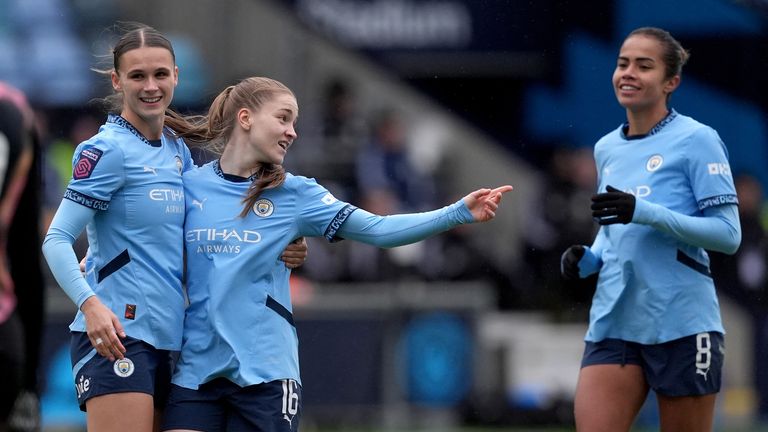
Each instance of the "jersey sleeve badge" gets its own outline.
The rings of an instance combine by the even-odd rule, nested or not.
[[[92,147],[90,148],[86,148],[81,151],[75,164],[73,170],[73,178],[77,180],[89,178],[95,168],[103,153],[103,151],[97,148]]]

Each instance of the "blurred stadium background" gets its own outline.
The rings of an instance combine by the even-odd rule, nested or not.
[[[749,176],[764,188],[768,181],[768,3],[764,0],[598,0],[586,2],[559,0],[1,0],[0,5],[0,78],[24,89],[37,111],[46,151],[44,214],[50,218],[67,183],[73,146],[94,133],[103,118],[88,102],[109,92],[109,85],[90,68],[99,66],[115,37],[111,27],[117,20],[140,21],[154,26],[173,40],[181,75],[174,106],[185,113],[201,110],[221,88],[245,76],[264,75],[281,80],[296,92],[301,108],[298,140],[286,162],[289,170],[316,178],[338,195],[375,212],[412,211],[442,205],[477,187],[509,183],[515,185],[495,223],[455,231],[413,246],[384,251],[353,244],[328,245],[311,240],[309,261],[295,274],[292,287],[299,334],[305,401],[303,431],[518,430],[571,430],[572,402],[591,292],[590,284],[563,286],[558,277],[559,255],[569,243],[589,243],[594,229],[584,204],[595,186],[590,145],[625,119],[609,85],[618,46],[631,29],[652,24],[670,30],[693,54],[672,106],[716,128],[729,148],[734,175]],[[763,236],[749,259],[738,263],[741,279],[723,278],[720,285],[728,347],[724,388],[717,407],[717,430],[759,430],[768,416],[768,401],[761,399],[768,359],[760,349],[768,348],[767,247]],[[44,431],[84,431],[84,416],[77,410],[69,365],[67,327],[75,308],[52,281],[47,288],[44,357],[40,368]],[[637,421],[638,430],[652,430],[657,415],[652,396]],[[758,220],[765,226],[764,198],[758,194]]]

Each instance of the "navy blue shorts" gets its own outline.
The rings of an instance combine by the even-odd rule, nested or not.
[[[165,404],[170,387],[170,380],[177,353],[172,351],[160,350],[143,341],[129,337],[120,340],[127,350],[124,358],[113,361],[99,355],[84,332],[72,332],[70,352],[78,402],[81,410],[85,411],[85,402],[90,398],[107,394],[130,392],[138,392],[153,395],[155,407],[162,408]]]
[[[656,393],[666,396],[695,396],[720,392],[724,357],[724,336],[716,331],[694,335],[659,344],[647,345],[616,339],[608,339],[598,342],[586,342],[581,367],[600,364],[632,364],[641,366],[648,384]]]
[[[236,432],[240,431],[257,432],[297,432],[302,409],[301,386],[294,380],[278,380],[245,387],[241,387],[224,378],[219,378],[202,385],[196,390],[172,385],[167,407],[164,413],[162,430],[177,429],[186,429],[210,432],[221,431]]]

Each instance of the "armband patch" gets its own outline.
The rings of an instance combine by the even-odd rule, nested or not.
[[[86,148],[81,151],[75,164],[73,170],[73,179],[78,180],[87,178],[91,175],[102,155],[103,151],[94,147]]]
[[[92,209],[106,211],[109,206],[109,201],[100,200],[70,189],[67,189],[64,194],[64,198],[72,201]]]
[[[348,204],[338,212],[329,225],[324,234],[324,236],[329,242],[333,242],[335,240],[335,236],[341,226],[346,220],[349,216],[353,212],[358,208]]]
[[[738,205],[738,200],[737,195],[733,194],[726,195],[720,195],[712,197],[707,198],[698,202],[698,207],[700,211],[705,209],[728,204],[734,204]]]

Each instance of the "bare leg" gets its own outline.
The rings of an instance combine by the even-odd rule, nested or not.
[[[713,430],[713,423],[716,394],[707,394],[709,395],[695,396],[673,397],[657,395],[662,432],[704,432]]]
[[[629,365],[608,364],[587,366],[581,369],[577,386],[575,401],[575,415],[577,431],[591,432],[614,432],[629,431],[638,413],[645,401],[649,388],[645,380],[641,367],[637,365]]]
[[[92,398],[86,402],[87,412],[87,431],[92,432],[117,432],[129,430],[136,432],[152,432],[154,424],[154,407],[153,398],[150,394],[135,392],[126,392],[103,395]]]

